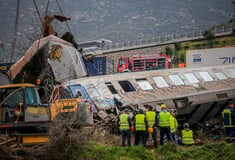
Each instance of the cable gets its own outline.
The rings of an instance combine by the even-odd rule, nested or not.
[[[45,12],[44,17],[47,15],[48,10],[50,2],[50,0],[48,0]]]
[[[16,17],[15,24],[14,35],[12,45],[11,55],[10,60],[10,62],[11,64],[14,58],[15,47],[16,43],[17,33],[18,26],[19,14],[19,8],[20,0],[17,0],[17,6]]]
[[[40,37],[39,38],[37,48],[37,52],[38,52],[40,44],[40,39],[43,33],[43,24],[42,19],[40,15],[40,13],[38,9],[37,4],[35,0],[33,0],[34,5],[36,10],[41,23],[41,28],[40,26],[41,30]],[[37,54],[37,57],[39,62],[42,67],[43,65],[39,56],[39,54]],[[47,13],[47,10],[46,11]]]
[[[59,0],[56,0],[58,6],[63,17],[65,17],[62,9],[58,1]],[[68,29],[70,33],[72,33],[69,26],[67,21],[65,21]]]
[[[34,5],[40,20],[42,26],[42,19],[40,15],[40,12],[39,11],[35,0],[33,0]]]

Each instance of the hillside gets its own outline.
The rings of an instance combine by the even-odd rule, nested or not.
[[[96,0],[91,0],[85,1],[79,0],[73,1],[65,0],[63,1],[59,0],[61,8],[63,9],[64,15],[71,18],[69,25],[78,42],[104,38],[109,39],[115,42],[120,42],[126,40],[135,40],[144,37],[150,37],[154,35],[162,35],[201,29],[203,30],[210,26],[226,22],[231,18],[232,10],[232,5],[231,0],[212,0],[199,0],[195,1],[191,0],[167,0],[163,1],[159,0],[148,0],[144,1],[138,0],[122,0],[118,1]],[[0,0],[0,20],[1,24],[0,39],[7,39],[7,41],[11,41],[14,29],[14,23],[16,8],[16,1]],[[33,29],[31,25],[35,19],[39,20],[33,2],[28,0],[29,1],[21,1],[20,7],[19,32],[19,36],[22,36]],[[55,0],[51,0],[48,11],[48,13],[52,15],[61,13]],[[45,11],[47,1],[37,0],[37,4],[42,18]],[[62,33],[68,29],[64,23],[56,22],[54,27]]]
[[[148,37],[185,32],[193,30],[206,30],[208,27],[228,22],[231,18],[233,8],[231,0],[199,0],[195,1],[191,0],[167,0],[163,1],[159,0],[148,0],[144,1],[138,0],[122,0],[118,1],[98,0],[89,0],[85,1],[79,0],[74,1],[66,0],[58,0],[59,3],[65,16],[71,18],[68,24],[77,42],[82,42],[99,39],[107,39],[111,40],[115,43],[126,41],[133,41]],[[34,37],[40,34],[40,21],[36,10],[33,1],[29,0],[20,1],[20,12],[19,16],[17,40],[16,53],[18,53],[16,59],[20,58],[33,42]],[[5,43],[5,51],[8,57],[9,53],[10,53],[15,21],[16,7],[16,1],[0,0],[0,21],[1,25],[0,30],[0,42]],[[63,35],[68,29],[65,23],[54,20],[53,25],[59,36]],[[49,5],[48,12],[51,15],[62,15],[56,0],[51,0]],[[36,3],[41,17],[43,17],[46,10],[47,1],[43,0],[37,0]],[[3,51],[0,47],[0,55]]]

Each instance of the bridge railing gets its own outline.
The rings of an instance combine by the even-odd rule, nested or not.
[[[194,40],[202,38],[203,36],[204,31],[200,30],[194,30],[192,31],[182,32],[180,33],[168,34],[161,36],[157,36],[142,38],[137,40],[118,43],[105,44],[98,48],[92,48],[89,50],[88,48],[87,52],[91,52],[103,50],[109,50],[119,48],[129,47],[133,46],[144,45],[153,43],[157,44],[168,43],[173,43],[180,42],[188,40]],[[222,35],[226,35],[231,34],[234,28],[233,28],[232,24],[228,25],[223,25],[207,29],[210,30],[216,37],[219,33],[220,37]]]

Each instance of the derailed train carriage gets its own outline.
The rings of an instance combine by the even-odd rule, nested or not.
[[[150,105],[155,106],[164,103],[171,109],[177,109],[178,113],[177,117],[182,123],[187,121],[192,124],[194,124],[208,120],[221,114],[223,109],[229,100],[235,100],[235,64],[230,65],[214,66],[199,68],[188,68],[161,70],[150,71],[131,73],[122,73],[118,74],[83,78],[68,81],[63,85],[73,92],[74,96],[81,97],[85,100],[90,101],[96,106],[97,110],[111,110],[115,111],[117,108],[116,104],[117,100],[124,106],[131,104],[141,107],[141,106]]]

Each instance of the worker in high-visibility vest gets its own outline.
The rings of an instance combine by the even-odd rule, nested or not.
[[[166,135],[169,142],[170,140],[171,142],[170,127],[170,118],[171,116],[170,111],[169,113],[166,109],[166,105],[165,104],[161,104],[161,110],[159,114],[159,119],[160,135],[160,145],[163,145],[164,141],[164,135]]]
[[[131,120],[128,114],[129,114],[129,113],[128,109],[125,109],[124,112],[122,111],[123,112],[119,117],[118,122],[120,126],[119,127],[119,128],[121,132],[122,142],[122,146],[126,146],[125,144],[126,138],[128,142],[128,146],[131,146]]]
[[[231,142],[235,140],[235,116],[234,103],[233,101],[229,101],[227,107],[223,110],[222,115],[223,119],[223,123],[225,132],[225,139],[227,142]]]
[[[178,127],[178,123],[176,117],[175,119],[176,111],[174,110],[171,111],[170,124],[170,128],[171,136],[172,140],[176,143],[174,144],[177,144],[176,133]]]
[[[189,125],[190,124],[186,123],[182,126],[184,126],[184,128],[181,133],[182,135],[182,144],[185,145],[190,145],[194,144],[193,133],[193,131],[189,129]]]
[[[157,138],[157,129],[158,119],[158,115],[154,110],[153,112],[153,107],[149,105],[148,106],[146,113],[146,117],[148,121],[148,130],[146,139],[148,139],[148,138],[151,133],[152,137],[152,138],[154,142],[154,147],[156,148],[158,147]]]
[[[146,116],[145,117],[144,112],[141,108],[138,113],[135,115],[134,119],[134,123],[135,139],[135,145],[139,145],[141,143],[145,148],[146,146],[146,131],[147,133],[148,122]]]

